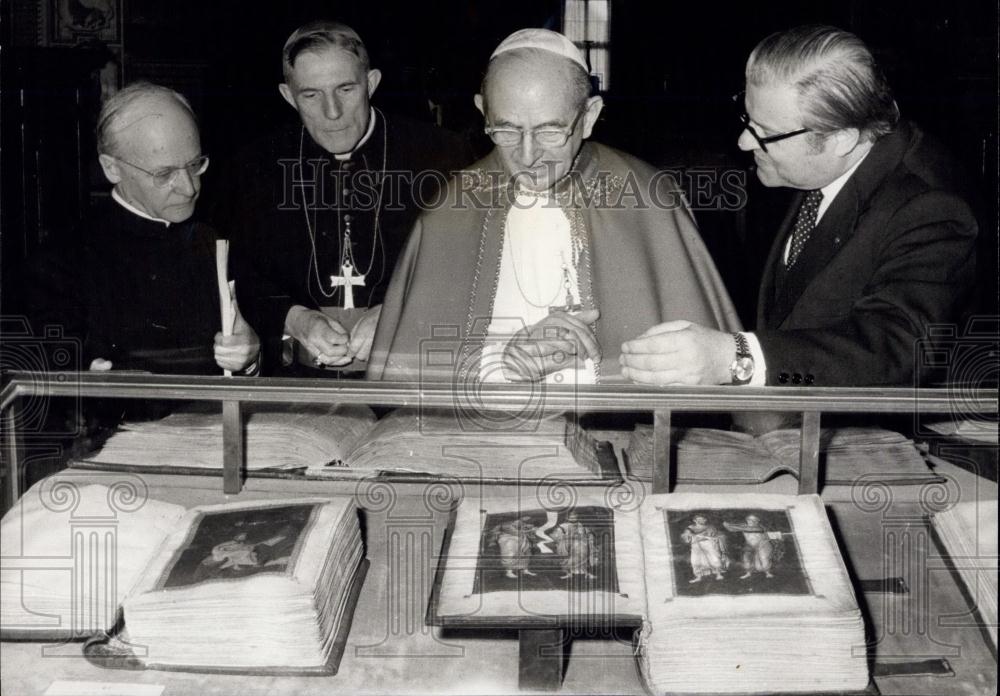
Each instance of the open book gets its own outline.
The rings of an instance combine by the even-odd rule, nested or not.
[[[149,560],[151,552],[159,546],[185,513],[185,507],[150,499],[140,500],[131,486],[78,485],[52,477],[28,490],[0,520],[0,635],[5,639],[30,639],[43,640],[80,639],[114,627],[120,605]]]
[[[2,628],[4,637],[36,639],[98,637],[87,644],[85,654],[99,664],[154,668],[278,674],[336,673],[366,565],[357,510],[349,497],[256,501],[196,507],[190,510],[146,499],[140,507],[149,509],[137,516],[108,514],[109,489],[96,484],[77,488],[79,498],[89,510],[103,511],[103,526],[96,517],[69,516],[46,506],[32,488],[2,520],[5,542],[21,535],[25,542],[17,559],[3,555]],[[64,569],[30,567],[62,557],[73,562]]]
[[[996,448],[998,441],[998,422],[982,419],[966,419],[957,421],[944,421],[926,424],[927,428],[941,435],[948,436]]]
[[[651,496],[639,505],[616,501],[613,494],[585,493],[561,496],[526,493],[521,498],[466,500],[458,508],[442,560],[427,620],[444,626],[541,626],[640,625],[637,656],[641,673],[652,693],[726,693],[848,691],[865,689],[869,681],[862,616],[821,500],[818,496],[679,494]]]
[[[994,499],[961,502],[944,511],[934,514],[931,519],[935,530],[948,555],[949,559],[965,586],[972,606],[979,612],[980,625],[996,653],[998,633],[998,502]]]
[[[747,433],[705,428],[689,428],[672,431],[671,453],[676,465],[677,483],[761,483],[781,473],[790,473],[798,477],[801,433],[798,429],[780,429],[755,437]],[[827,485],[851,485],[863,477],[882,476],[896,484],[942,481],[929,467],[924,457],[911,440],[896,432],[874,427],[847,427],[822,430],[820,447],[821,482]],[[629,475],[644,480],[652,480],[652,426],[638,425],[633,433],[624,454]]]
[[[477,414],[477,420],[463,421],[452,411],[421,409],[399,409],[378,420],[369,407],[346,405],[294,405],[259,404],[247,409],[245,450],[248,471],[297,471],[311,476],[344,478],[369,476],[377,472],[404,475],[431,474],[458,478],[493,479],[541,479],[551,477],[582,479],[619,478],[619,470],[611,445],[597,442],[571,418],[562,415],[533,419],[521,419],[503,414]],[[98,465],[102,468],[162,467],[184,472],[222,468],[222,424],[219,414],[200,406],[176,412],[158,421],[123,424],[99,449],[82,460],[83,465]]]

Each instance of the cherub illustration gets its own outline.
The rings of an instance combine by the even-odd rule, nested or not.
[[[740,579],[750,578],[753,572],[763,572],[766,578],[773,578],[772,568],[776,562],[780,561],[782,555],[781,532],[770,532],[762,523],[758,515],[748,514],[744,523],[737,523],[723,522],[724,527],[729,531],[740,532],[744,535],[744,544],[742,552],[742,561],[745,571]]]
[[[195,570],[193,580],[198,581],[214,578],[240,576],[251,570],[274,569],[288,563],[295,531],[287,525],[270,537],[259,542],[249,543],[247,532],[238,532],[232,539],[216,544]]]
[[[720,533],[714,525],[708,523],[706,516],[701,514],[695,514],[692,523],[687,526],[681,535],[682,540],[690,545],[690,563],[694,577],[688,582],[693,584],[701,581],[703,577],[713,575],[718,580],[723,580],[723,573],[727,570],[730,563],[727,553],[727,545],[725,535]]]
[[[530,517],[525,516],[518,519],[496,525],[491,531],[490,535],[499,548],[501,564],[505,570],[505,575],[510,578],[515,578],[518,571],[529,576],[537,575],[528,569],[532,544],[531,537],[537,526],[531,523]]]
[[[583,575],[592,579],[596,577],[589,569],[598,564],[599,560],[594,534],[580,521],[577,513],[574,509],[567,514],[563,523],[557,526],[551,535],[557,545],[557,552],[561,557],[560,562],[565,572],[559,579],[568,579],[575,575]]]
[[[212,565],[219,570],[231,569],[235,571],[239,571],[246,567],[258,567],[260,563],[254,545],[246,542],[247,534],[243,532],[236,535],[233,539],[217,544],[212,548],[210,556],[203,561],[206,565]]]

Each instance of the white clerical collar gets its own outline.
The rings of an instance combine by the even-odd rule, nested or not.
[[[170,221],[154,217],[139,209],[127,202],[119,193],[116,187],[112,189],[111,197],[120,205],[130,212],[138,216],[151,221],[161,223],[168,227],[171,225]]]
[[[364,135],[352,149],[346,153],[334,154],[335,159],[342,161],[350,159],[354,152],[361,148],[370,138],[375,129],[375,112],[374,107],[370,107],[369,122],[367,129]]]
[[[817,211],[817,224],[835,198],[871,151],[871,148],[853,166],[832,182],[826,186],[820,189],[823,195],[820,205]]]

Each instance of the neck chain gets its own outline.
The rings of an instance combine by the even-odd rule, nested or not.
[[[374,265],[376,254],[380,255],[380,262],[384,273],[384,253],[379,254],[379,250],[382,246],[380,223],[381,204],[387,167],[387,151],[388,145],[387,122],[384,114],[378,108],[373,109],[382,122],[383,149],[381,170],[378,176],[378,195],[375,202],[375,213],[373,227],[372,255],[368,266],[363,275],[367,278]],[[304,141],[306,129],[303,124],[300,133],[300,138],[298,160],[303,177],[300,181],[303,197],[303,212],[311,247],[310,270],[314,275],[319,291],[324,298],[331,299],[338,291],[334,286],[329,293],[325,289],[319,270],[314,221],[310,219],[309,207],[306,201],[306,186],[304,178]],[[347,264],[356,269],[357,265],[353,256],[350,223],[348,216],[340,241],[340,248],[338,272]],[[315,190],[318,191],[322,181],[314,181]],[[311,297],[312,293],[307,279],[306,287]],[[341,216],[338,214],[338,231],[340,231]],[[367,169],[367,159],[362,155],[365,168]],[[314,220],[317,214],[314,209],[313,214]],[[377,282],[381,281],[382,271],[380,277]]]
[[[472,284],[461,348],[461,353],[456,375],[462,384],[477,383],[480,379],[480,358],[487,334],[479,324],[480,317],[492,315],[495,305],[498,279],[501,271],[502,253],[491,254],[488,262],[486,252],[491,231],[499,236],[501,250],[506,246],[507,222],[510,208],[503,209],[497,220],[497,206],[488,206],[482,220],[478,249],[473,270]],[[570,220],[571,233],[575,249],[579,240],[578,288],[581,302],[586,306],[598,307],[594,294],[593,280],[587,228],[582,214],[578,208],[572,207],[563,211]],[[601,361],[595,360],[593,364],[595,380],[598,384],[602,381]],[[600,319],[590,324],[595,336],[599,335]],[[480,299],[483,290],[488,295],[484,301]]]
[[[539,305],[529,297],[520,280],[517,268],[518,263],[514,251],[513,244],[508,235],[506,240],[510,250],[512,271],[516,285],[523,299],[531,306],[540,309],[551,309],[554,303],[558,299],[561,289],[565,290],[567,306],[572,305],[572,283],[568,265],[564,254],[560,252],[562,281],[557,282],[556,289],[550,300]]]
[[[506,233],[505,242],[510,250],[511,266],[513,272],[515,283],[523,299],[534,308],[553,310],[553,304],[558,298],[561,290],[565,290],[565,308],[570,308],[574,305],[572,291],[572,279],[570,273],[570,266],[567,262],[564,253],[560,251],[561,267],[561,279],[557,284],[556,292],[549,301],[542,304],[537,304],[530,299],[519,278],[517,258],[515,253],[512,235]],[[567,218],[570,223],[571,261],[573,269],[578,269],[583,243],[579,232],[572,223],[572,219]],[[509,218],[505,224],[509,224]]]

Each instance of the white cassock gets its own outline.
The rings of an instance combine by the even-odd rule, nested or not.
[[[519,193],[507,217],[497,289],[491,320],[481,362],[481,380],[487,382],[506,382],[501,365],[503,347],[516,332],[545,318],[551,306],[566,305],[566,277],[569,277],[569,292],[575,305],[581,303],[578,286],[569,221],[562,208],[551,199]],[[593,360],[567,356],[568,368],[547,375],[546,382],[553,384],[596,384],[596,373]]]

